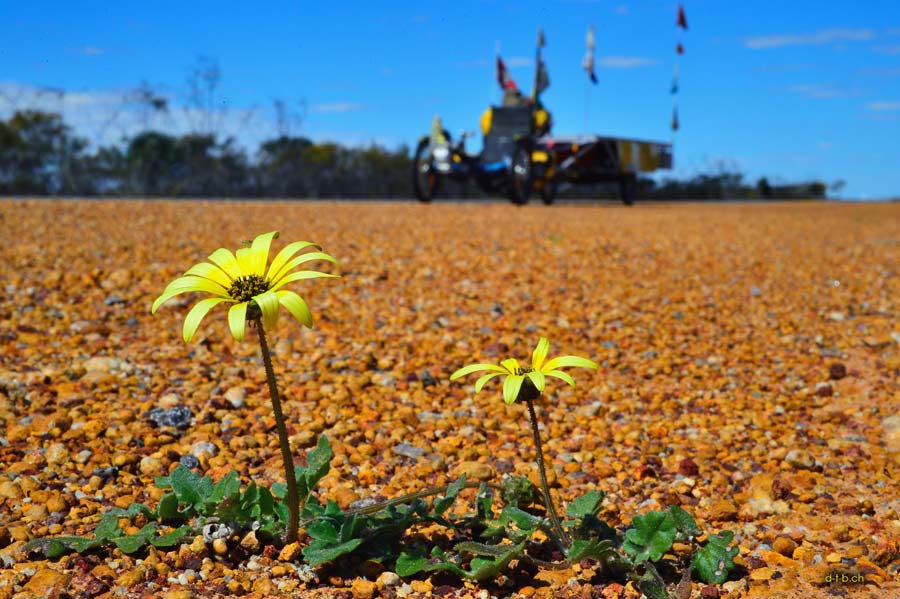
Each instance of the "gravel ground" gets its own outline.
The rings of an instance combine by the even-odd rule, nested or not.
[[[191,454],[214,479],[236,468],[244,479],[269,484],[281,478],[281,466],[261,361],[251,338],[238,344],[228,334],[224,310],[208,315],[191,345],[179,333],[191,299],[173,300],[151,317],[150,304],[168,282],[221,246],[233,249],[265,230],[280,230],[275,247],[300,238],[316,242],[341,261],[342,278],[295,283],[317,320],[311,331],[284,317],[269,337],[296,456],[326,433],[337,455],[319,494],[344,506],[371,495],[389,497],[452,480],[464,468],[492,478],[507,471],[535,476],[525,407],[504,405],[496,382],[475,396],[472,381],[449,383],[448,375],[465,363],[527,357],[540,336],[551,338],[551,355],[577,354],[599,362],[600,371],[572,370],[579,387],[554,386],[540,406],[555,497],[564,502],[596,487],[608,492],[602,516],[613,525],[628,524],[635,513],[681,504],[707,529],[733,529],[740,548],[739,567],[716,592],[729,597],[900,597],[900,292],[900,204],[682,204],[512,207],[505,204],[139,201],[2,201],[0,223],[6,234],[0,278],[0,597],[356,597],[638,597],[636,591],[582,568],[484,586],[437,578],[400,581],[385,573],[310,571],[272,551],[240,557],[188,547],[130,557],[116,552],[46,561],[24,554],[22,544],[33,537],[90,533],[105,510],[139,501],[154,505],[162,494],[151,482]],[[150,412],[188,407],[190,419],[159,425]],[[863,582],[828,584],[827,574],[837,571],[859,575]],[[715,597],[714,591],[694,582],[692,597]]]

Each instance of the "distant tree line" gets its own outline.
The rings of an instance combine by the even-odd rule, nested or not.
[[[179,136],[148,130],[131,137],[123,146],[89,147],[89,142],[75,135],[58,114],[25,109],[0,122],[0,195],[252,198],[411,198],[412,157],[408,145],[392,150],[373,144],[367,147],[346,147],[333,143],[317,143],[303,137],[284,135],[264,142],[253,157],[230,138],[219,140],[214,134],[192,133]],[[648,178],[639,178],[638,197],[643,199],[802,198],[825,198],[827,188],[823,182],[788,186],[773,186],[764,178],[753,184],[744,183],[741,173],[723,172],[684,180],[664,179],[660,183]],[[615,187],[590,186],[560,189],[560,197],[616,198]],[[449,183],[441,195],[454,198],[479,197],[485,195],[472,185]],[[838,192],[841,181],[830,188]]]

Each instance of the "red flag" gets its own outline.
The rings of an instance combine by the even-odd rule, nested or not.
[[[684,10],[682,5],[679,5],[678,11],[677,22],[676,21],[677,26],[681,27],[686,30],[688,29],[687,23]]]
[[[682,44],[680,43],[678,43],[676,47],[676,53],[679,55],[683,55],[684,53],[684,48]]]
[[[518,87],[510,75],[502,59],[498,56],[497,58],[496,73],[498,84],[504,89],[518,90]]]

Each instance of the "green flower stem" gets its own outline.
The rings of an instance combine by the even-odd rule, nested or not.
[[[290,544],[298,539],[300,508],[298,491],[292,455],[290,448],[284,417],[273,368],[261,317],[257,317],[251,320],[258,332],[260,346],[266,372],[270,396],[276,421],[276,427],[284,466],[287,489],[287,500],[289,511],[289,522],[285,542]]]
[[[537,456],[537,462],[545,504],[552,523],[555,530],[562,542],[564,553],[571,545],[571,541],[562,526],[551,497],[545,469],[543,454],[537,419],[532,399],[526,396],[525,400],[528,407]]]

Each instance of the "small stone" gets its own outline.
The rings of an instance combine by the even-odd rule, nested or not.
[[[830,552],[825,557],[825,562],[832,564],[836,564],[841,563],[841,555],[836,552]]]
[[[486,463],[470,461],[460,463],[455,470],[454,475],[457,478],[464,473],[468,481],[487,481],[495,478],[496,472],[493,467]]]
[[[354,599],[372,599],[374,596],[377,589],[376,583],[361,578],[357,578],[353,582],[350,589]]]
[[[798,545],[790,538],[783,536],[778,536],[773,543],[773,550],[782,555],[788,557],[792,557],[793,554]]]
[[[885,444],[887,451],[894,453],[900,453],[900,415],[893,415],[882,420],[881,425],[883,433]]]
[[[811,564],[816,554],[815,550],[810,545],[799,545],[793,552],[791,557],[795,560],[807,564]]]
[[[199,555],[203,555],[206,553],[207,549],[206,543],[202,535],[197,535],[193,540],[189,546],[189,548],[194,554]]]
[[[9,499],[18,499],[23,496],[22,489],[17,481],[10,481],[6,481],[0,482],[0,498]]]
[[[24,586],[24,590],[28,591],[38,597],[45,597],[58,596],[65,591],[71,581],[71,575],[47,568],[44,568],[37,571]]]
[[[684,476],[689,477],[695,477],[699,475],[699,467],[693,460],[689,458],[685,458],[679,462],[678,468],[678,472]]]
[[[751,570],[750,575],[751,580],[758,581],[767,581],[771,579],[773,574],[774,574],[774,570],[767,566],[762,567]]]
[[[409,583],[411,587],[413,592],[423,595],[432,591],[434,587],[430,580],[426,579],[427,580],[414,580]]]
[[[88,359],[82,365],[86,372],[99,372],[106,373],[117,368],[120,362],[115,358],[104,356],[96,356]]]
[[[711,585],[706,585],[702,587],[700,595],[701,599],[719,599],[720,595],[718,587]]]
[[[847,375],[847,370],[845,365],[841,363],[832,363],[829,367],[829,376],[831,380],[839,380],[845,378]]]
[[[218,448],[215,444],[205,441],[197,441],[191,448],[190,455],[198,459],[210,458],[216,456],[219,452]]]
[[[118,295],[110,295],[103,299],[105,305],[109,306],[120,305],[124,305],[127,301]]]
[[[426,450],[404,442],[393,447],[393,453],[416,460],[417,460],[423,456],[428,452]]]
[[[260,544],[255,532],[251,530],[241,539],[240,546],[250,552],[254,552],[258,549]]]
[[[212,545],[214,552],[219,555],[225,555],[228,551],[228,547],[227,543],[225,539],[219,538],[213,539]]]
[[[401,579],[400,579],[399,575],[394,572],[388,571],[384,571],[378,578],[376,582],[379,586],[379,588],[396,586],[396,585],[400,584]]]
[[[278,559],[285,562],[292,562],[301,554],[301,545],[297,541],[284,546],[279,554]]]
[[[186,428],[190,425],[193,418],[193,414],[189,408],[185,406],[176,406],[168,409],[156,408],[152,409],[144,416],[161,427],[166,426],[182,429]]]
[[[709,519],[716,521],[733,521],[736,519],[738,512],[737,506],[732,501],[725,499],[720,499],[712,505],[709,511]]]
[[[815,460],[812,455],[808,451],[801,449],[791,449],[784,458],[784,463],[794,468],[808,470],[815,468]]]
[[[816,384],[815,391],[816,395],[820,397],[829,397],[833,396],[833,389],[831,385],[825,382]]]
[[[49,465],[53,466],[65,464],[69,459],[69,453],[65,445],[59,443],[55,443],[48,448],[46,454],[46,460]]]
[[[246,402],[246,390],[242,387],[231,387],[224,393],[224,397],[234,409],[244,408]]]
[[[145,456],[140,460],[139,468],[141,473],[146,476],[157,476],[163,474],[163,465],[160,459],[150,456]]]
[[[173,590],[166,593],[163,597],[165,599],[193,599],[194,595],[192,591],[188,590]]]
[[[750,290],[750,295],[753,297],[758,297],[762,295],[762,292],[759,287],[755,286],[752,286]]]

